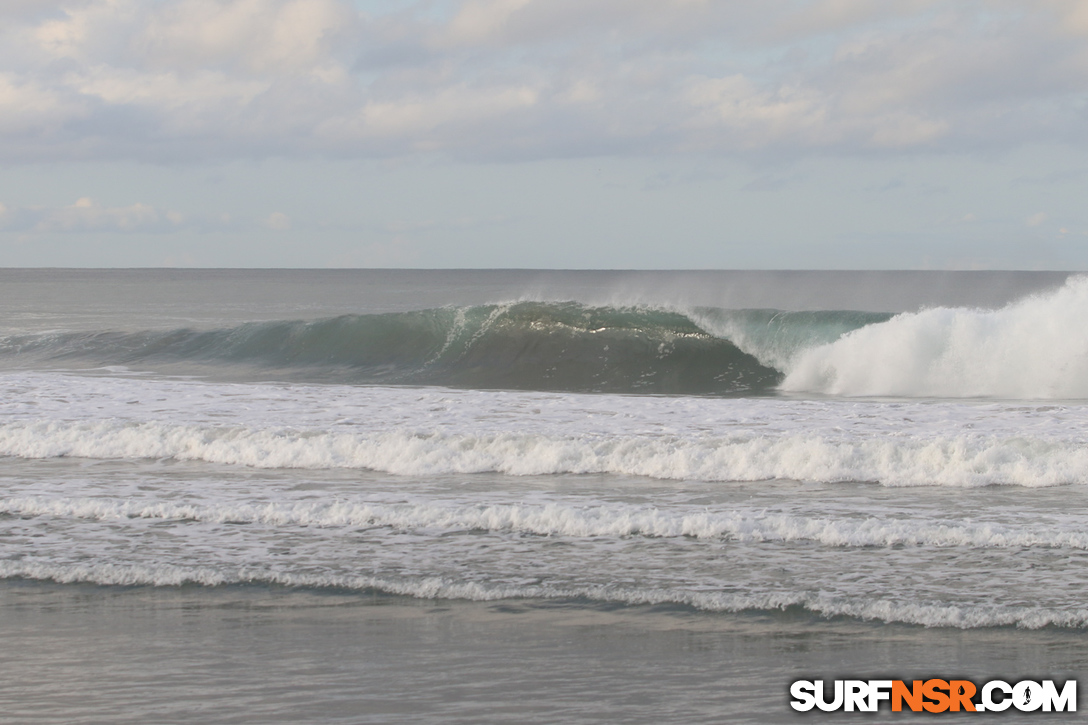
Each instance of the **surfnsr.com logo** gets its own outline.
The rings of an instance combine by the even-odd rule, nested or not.
[[[901,680],[849,680],[820,681],[798,680],[790,686],[791,708],[804,713],[816,709],[827,712],[841,710],[845,711],[876,712],[885,701],[893,712],[907,711],[936,713],[951,712],[999,712],[1013,708],[1022,712],[1076,712],[1077,680],[1068,680],[1059,688],[1053,680],[1023,680],[1013,684],[1000,680],[988,681],[980,687],[968,680],[945,680],[939,679],[913,680],[910,684]]]

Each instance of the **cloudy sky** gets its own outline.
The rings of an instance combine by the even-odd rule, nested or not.
[[[355,0],[2,0],[0,18],[0,266],[81,266],[1088,269],[1088,0]]]

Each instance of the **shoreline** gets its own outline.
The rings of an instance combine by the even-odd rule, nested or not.
[[[1080,630],[996,628],[963,630],[816,617],[799,612],[722,614],[662,607],[616,607],[577,602],[418,600],[396,596],[247,586],[215,587],[123,587],[10,580],[0,583],[0,630],[12,656],[0,669],[7,686],[0,702],[11,722],[323,722],[663,722],[793,722],[799,716],[788,707],[788,685],[795,679],[892,676],[902,678],[968,674],[971,678],[1072,677],[1088,669]],[[821,714],[827,722],[850,721],[850,714]]]

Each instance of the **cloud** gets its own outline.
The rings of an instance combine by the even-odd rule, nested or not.
[[[1038,212],[1028,217],[1025,221],[1026,225],[1030,227],[1038,227],[1048,220],[1048,214],[1044,212]]]
[[[129,232],[158,233],[174,231],[193,224],[178,211],[160,209],[141,203],[124,206],[109,207],[101,205],[84,196],[70,205],[55,207],[9,207],[0,203],[0,232],[54,233],[85,232]]]
[[[215,232],[244,232],[263,228],[278,231],[291,229],[294,221],[286,213],[275,211],[262,218],[236,218],[227,212],[211,215],[186,214],[176,210],[158,207],[143,203],[135,203],[125,206],[105,206],[88,197],[81,197],[70,205],[54,206],[11,206],[0,203],[0,233],[11,232],[38,234],[78,233],[95,232],[161,234],[186,230],[200,233]]]
[[[262,225],[267,228],[272,230],[281,231],[286,230],[291,228],[292,222],[289,216],[279,211],[272,213],[262,221]]]
[[[514,16],[532,5],[531,0],[470,0],[463,4],[448,26],[446,35],[449,40],[458,44],[476,44],[497,36],[510,25]]]
[[[951,0],[769,0],[759,3],[722,3],[705,0],[458,0],[388,4],[385,11],[362,12],[347,0],[17,0],[0,12],[0,159],[23,161],[118,158],[164,161],[293,155],[380,157],[439,152],[476,159],[670,153],[844,153],[1009,147],[1042,139],[1084,143],[1084,88],[1088,82],[1088,13],[1082,0],[955,2]]]
[[[769,91],[759,88],[747,78],[739,74],[721,78],[694,78],[685,96],[686,106],[695,112],[688,118],[691,128],[709,129],[745,139],[747,145],[765,145],[784,138],[818,144],[834,131],[828,127],[830,99],[822,94],[802,88],[786,86]]]
[[[153,66],[192,70],[215,66],[235,67],[253,73],[320,75],[323,68],[335,66],[334,51],[340,38],[350,36],[359,19],[349,6],[330,0],[236,0],[230,3],[211,0],[182,0],[167,4],[158,12],[149,13],[141,27],[135,28],[132,39],[134,52]]]
[[[55,130],[67,121],[74,121],[86,116],[85,107],[35,79],[22,78],[12,73],[0,73],[0,138],[9,141],[28,134],[45,134]]]
[[[462,217],[443,220],[396,220],[388,222],[382,226],[382,231],[399,236],[406,234],[416,234],[437,231],[476,229],[509,223],[513,219],[509,216],[479,217]]]

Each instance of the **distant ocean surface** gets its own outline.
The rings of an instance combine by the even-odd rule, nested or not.
[[[9,650],[0,705],[14,722],[793,722],[786,691],[795,678],[935,676],[1069,678],[1085,671],[1088,600],[1088,277],[1056,273],[77,270],[0,270],[0,631]]]

